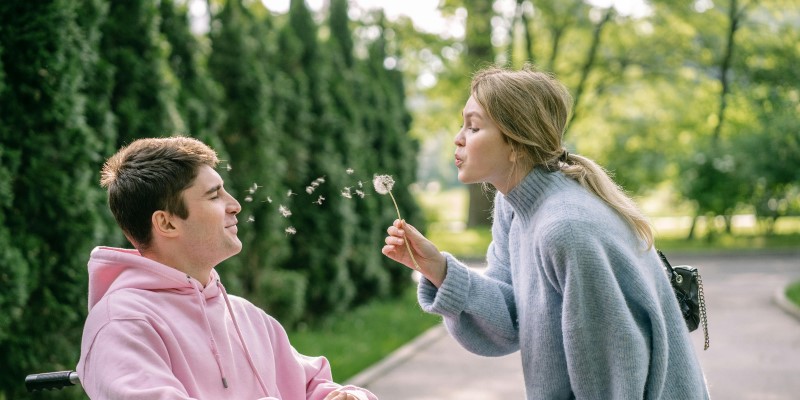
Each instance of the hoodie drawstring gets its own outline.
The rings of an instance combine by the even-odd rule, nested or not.
[[[262,389],[266,397],[270,395],[263,381],[261,376],[255,366],[237,322],[230,302],[226,290],[219,280],[217,278],[216,284],[221,291],[226,304],[234,326],[245,353],[248,362]]]
[[[219,370],[222,382],[224,388],[228,388],[228,385],[224,368],[222,364],[221,359],[211,328],[206,311],[205,304],[205,299],[203,296],[201,291],[193,279],[187,275],[187,278],[189,282],[194,288],[199,300],[201,311],[205,324],[211,349]]]

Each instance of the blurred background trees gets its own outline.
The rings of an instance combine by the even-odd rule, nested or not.
[[[625,1],[579,0],[441,0],[438,7],[444,21],[438,30],[418,26],[407,15],[391,19],[352,0],[327,0],[311,8],[302,0],[291,0],[286,11],[277,12],[256,0],[145,0],[134,2],[48,0],[0,2],[0,288],[0,346],[5,372],[0,378],[0,399],[26,397],[20,384],[27,373],[72,368],[78,357],[82,321],[85,316],[86,260],[93,245],[126,245],[106,208],[98,172],[104,160],[120,146],[142,136],[193,135],[214,146],[223,161],[218,169],[244,208],[239,219],[244,251],[219,267],[230,291],[247,297],[291,327],[377,299],[395,296],[410,284],[407,271],[380,255],[385,227],[395,218],[391,201],[373,192],[372,174],[392,174],[397,182],[394,189],[403,217],[421,227],[437,217],[415,202],[429,187],[460,188],[455,176],[452,140],[459,126],[472,72],[493,62],[518,67],[528,63],[557,75],[572,91],[576,105],[566,138],[569,150],[594,158],[613,172],[617,181],[640,200],[656,204],[656,213],[682,212],[694,221],[720,221],[704,231],[707,239],[730,229],[734,214],[752,214],[765,234],[771,233],[779,219],[800,213],[800,7],[793,0],[671,0]],[[487,225],[491,196],[474,185],[465,223],[469,226]],[[700,236],[693,223],[689,236]]]

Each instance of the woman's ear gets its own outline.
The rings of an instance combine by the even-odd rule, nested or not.
[[[152,215],[151,219],[154,235],[165,237],[175,237],[179,233],[177,225],[174,222],[175,216],[167,211],[161,210],[157,210]]]

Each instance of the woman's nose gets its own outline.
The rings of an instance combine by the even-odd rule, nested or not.
[[[454,140],[454,144],[457,146],[463,146],[464,144],[464,140],[463,129],[459,131],[459,133],[455,136]]]

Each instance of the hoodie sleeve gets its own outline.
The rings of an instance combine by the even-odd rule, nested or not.
[[[305,384],[305,400],[322,400],[333,391],[339,390],[354,395],[360,400],[378,400],[374,394],[365,389],[350,385],[343,386],[333,381],[331,367],[326,357],[313,357],[300,354],[291,344],[288,336],[282,325],[275,319],[261,310],[259,312],[265,319],[269,335],[272,339],[272,351],[275,356],[275,362],[281,374],[277,379],[283,382],[293,381]],[[297,398],[301,396],[299,392],[294,396],[287,397]]]
[[[361,400],[377,400],[376,396],[367,390],[351,385],[342,386],[332,381],[331,369],[328,360],[324,357],[311,357],[303,355],[293,349],[294,356],[298,362],[302,365],[307,377],[307,399],[312,400],[322,400],[333,391],[338,390],[357,396]]]
[[[85,352],[78,367],[81,384],[90,399],[191,399],[186,390],[171,371],[167,351],[160,337],[150,324],[140,319],[114,319],[98,330]]]

